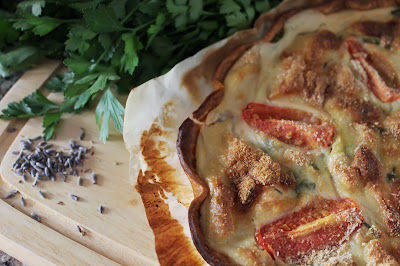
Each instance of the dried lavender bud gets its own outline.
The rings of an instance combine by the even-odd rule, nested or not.
[[[30,161],[30,160],[29,156],[24,156],[22,157],[25,162],[29,163]]]
[[[71,194],[69,194],[70,198],[75,201],[78,201],[79,199],[79,197],[75,195]]]
[[[103,206],[101,205],[99,205],[98,209],[101,214],[103,214]]]
[[[20,167],[20,164],[18,163],[13,163],[12,167],[13,169],[14,170],[15,170]]]
[[[44,146],[48,143],[45,141],[43,141],[39,143],[39,146]]]
[[[21,197],[20,200],[20,204],[23,206],[25,206],[25,201],[23,197]]]
[[[45,150],[46,150],[52,147],[54,145],[52,144],[48,144],[42,148]]]
[[[27,181],[27,177],[25,173],[23,173],[22,176],[23,181],[26,182]]]
[[[54,149],[46,149],[45,152],[49,154],[52,154],[53,153],[57,151]]]
[[[36,166],[41,167],[39,168],[45,169],[46,167],[46,165],[40,162],[36,162]]]
[[[38,179],[35,179],[33,183],[32,182],[32,187],[36,187],[37,183],[38,183]]]
[[[72,173],[73,173],[74,176],[78,176],[78,173],[76,169],[74,169]]]
[[[12,190],[8,191],[8,192],[4,197],[4,199],[8,199],[13,197],[14,196],[15,196],[18,191],[16,190]]]
[[[40,189],[39,189],[37,193],[38,193],[41,198],[45,199],[46,197],[45,196]]]
[[[30,214],[32,218],[39,222],[41,221],[40,217],[36,214],[32,212]]]
[[[69,145],[69,146],[72,150],[75,146],[75,144],[74,140],[70,140]]]
[[[77,185],[80,186],[81,186],[82,182],[82,180],[80,176],[77,178]]]
[[[46,176],[46,177],[50,177],[49,168],[47,167],[46,166],[44,171]]]
[[[97,177],[95,173],[93,171],[92,174],[92,184],[96,184],[97,182]]]
[[[20,176],[22,176],[22,169],[18,169],[15,173]]]
[[[12,154],[15,155],[19,155],[20,151],[12,151]]]
[[[32,141],[36,141],[41,139],[43,137],[39,135],[35,137],[30,139]]]
[[[81,128],[81,133],[79,137],[79,140],[83,140],[85,135],[85,131],[81,126],[80,130]]]

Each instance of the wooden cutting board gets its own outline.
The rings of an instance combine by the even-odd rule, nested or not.
[[[94,118],[93,108],[80,114],[64,114],[57,130],[56,138],[49,141],[58,150],[67,152],[70,139],[86,147],[93,147],[94,154],[89,153],[83,164],[83,168],[91,168],[86,172],[78,172],[83,181],[81,187],[76,183],[77,176],[68,176],[65,183],[59,178],[55,181],[40,181],[36,187],[32,187],[33,180],[29,174],[27,182],[22,182],[20,177],[11,170],[12,165],[16,158],[11,152],[19,149],[19,140],[40,135],[43,129],[41,117],[27,120],[0,120],[0,158],[1,162],[0,197],[0,249],[30,265],[68,264],[73,265],[110,265],[114,264],[133,265],[159,265],[155,251],[153,234],[149,226],[141,199],[129,180],[129,153],[125,148],[121,133],[111,130],[106,144],[99,142],[99,130]],[[18,101],[38,88],[60,67],[59,62],[47,60],[32,70],[25,73],[0,103],[0,110],[4,109],[9,102]],[[10,189],[16,189],[20,192],[11,199],[2,199]],[[54,102],[61,102],[59,95],[51,94],[47,97]],[[98,184],[92,184],[91,179],[92,170],[98,177]],[[41,217],[40,223],[30,217],[32,211]],[[84,140],[78,141],[82,126],[86,132]],[[81,198],[77,201],[73,201],[68,194],[75,194]],[[21,196],[26,200],[26,206],[22,206],[19,202]],[[41,198],[38,193],[39,188],[46,196],[45,200]],[[98,210],[99,205],[104,206],[104,211],[101,215]],[[77,229],[78,224],[85,233],[84,237]],[[118,99],[123,103],[127,100],[125,96]],[[9,128],[17,128],[16,132],[9,132]],[[59,205],[60,200],[65,204]]]

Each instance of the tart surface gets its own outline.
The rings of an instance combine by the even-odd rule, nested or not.
[[[340,263],[345,264],[385,263],[395,265],[400,257],[400,115],[400,19],[395,16],[396,3],[392,1],[372,1],[364,7],[353,1],[332,1],[324,5],[306,9],[294,9],[282,15],[261,40],[240,46],[224,59],[214,73],[213,82],[215,90],[180,128],[177,147],[182,166],[192,184],[195,197],[189,209],[189,223],[194,243],[202,256],[209,264],[238,264],[251,265]]]

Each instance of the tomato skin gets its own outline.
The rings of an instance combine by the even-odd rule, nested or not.
[[[270,253],[275,258],[281,258],[284,262],[291,263],[297,261],[314,250],[317,251],[330,247],[338,246],[348,239],[352,233],[356,231],[362,224],[364,220],[360,209],[353,201],[348,198],[337,200],[333,200],[317,197],[311,203],[299,210],[283,217],[271,223],[266,224],[257,231],[255,237],[259,245]]]
[[[361,43],[356,40],[352,38],[348,38],[346,41],[348,48],[350,54],[352,58],[357,60],[365,71],[367,75],[368,83],[368,87],[379,100],[386,103],[390,103],[400,98],[400,91],[396,90],[393,88],[389,87],[381,77],[379,72],[375,69],[371,62],[370,57],[371,55],[362,47]]]
[[[335,129],[333,125],[322,124],[322,120],[310,113],[300,110],[291,108],[281,107],[257,103],[249,103],[246,108],[242,110],[242,117],[248,125],[261,131],[268,135],[272,136],[283,142],[310,150],[320,147],[327,147],[331,144]]]

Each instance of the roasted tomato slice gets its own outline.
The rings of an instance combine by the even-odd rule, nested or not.
[[[373,92],[375,96],[383,102],[388,103],[392,102],[400,98],[399,81],[396,73],[394,69],[388,61],[384,58],[374,54],[370,53],[363,48],[361,43],[351,37],[346,40],[348,47],[349,53],[351,54],[352,58],[356,59],[361,65],[367,74],[368,84],[369,89]]]
[[[265,225],[257,231],[255,237],[260,246],[269,252],[275,258],[279,258],[288,263],[295,263],[313,251],[318,251],[330,247],[334,247],[339,245],[349,239],[350,235],[362,225],[363,221],[363,217],[359,208],[353,201],[348,198],[337,200],[332,200],[318,197],[309,204],[298,211],[289,214],[271,223]]]
[[[268,135],[276,138],[281,141],[291,145],[299,146],[304,148],[310,150],[320,147],[327,147],[331,144],[334,133],[334,126],[327,123],[323,123],[321,119],[308,112],[296,109],[269,105],[257,103],[249,103],[247,107],[242,112],[242,116],[244,120],[248,125],[261,131]]]

